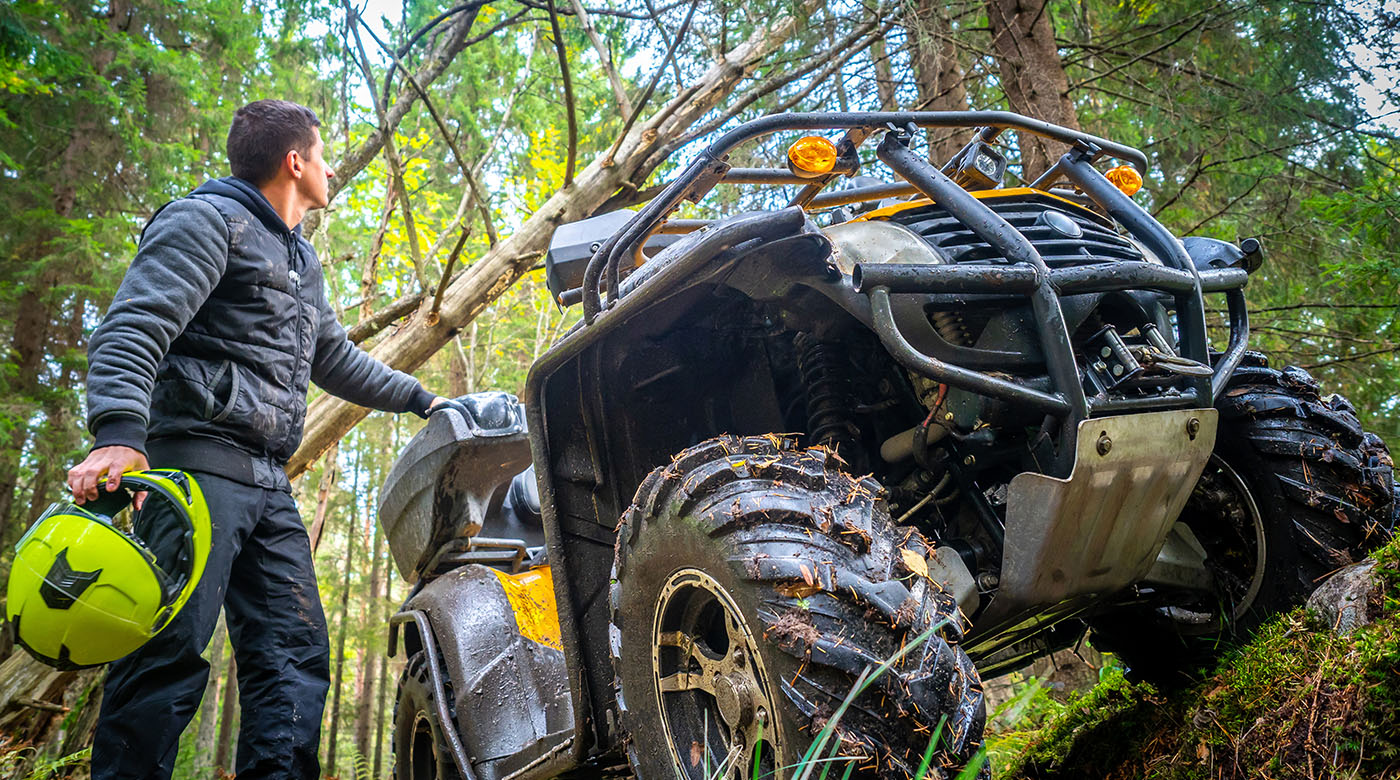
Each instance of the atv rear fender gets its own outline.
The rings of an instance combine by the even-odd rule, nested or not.
[[[401,629],[407,654],[426,653],[439,719],[461,774],[470,780],[496,780],[509,776],[517,780],[552,776],[575,765],[570,749],[576,737],[571,691],[561,644],[550,567],[540,567],[513,575],[482,565],[469,563],[427,583],[410,598],[391,620],[389,654],[395,655]]]

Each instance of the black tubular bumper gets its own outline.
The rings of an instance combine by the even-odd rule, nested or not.
[[[606,288],[610,305],[619,298],[622,259],[635,256],[635,248],[657,229],[683,200],[698,200],[720,181],[762,181],[775,184],[794,184],[777,171],[737,169],[731,178],[726,156],[739,143],[784,130],[846,129],[838,148],[843,160],[854,160],[857,147],[873,134],[887,130],[876,151],[878,158],[908,184],[884,186],[893,190],[907,187],[928,197],[1007,260],[996,265],[932,266],[888,265],[856,266],[853,281],[857,290],[869,295],[876,332],[893,356],[911,370],[948,385],[1023,404],[1059,418],[1067,432],[1090,416],[1156,409],[1211,406],[1248,348],[1248,320],[1243,294],[1247,272],[1234,268],[1198,270],[1177,238],[1092,166],[1100,157],[1113,157],[1145,169],[1145,157],[1137,150],[1096,137],[1005,112],[894,112],[775,115],[758,119],[727,131],[591,257],[581,289],[585,321],[591,323],[604,307],[602,292]],[[1007,128],[1064,141],[1073,147],[1035,184],[1046,187],[1060,177],[1067,179],[1161,262],[1119,261],[1051,269],[1024,234],[909,147],[914,128],[982,126],[981,138],[988,141]],[[1164,395],[1127,398],[1087,397],[1061,302],[1061,296],[1128,290],[1153,290],[1174,299],[1178,357],[1203,370],[1183,378],[1184,386]],[[1048,391],[938,359],[919,351],[901,334],[892,313],[891,294],[1012,294],[1029,298],[1050,383]],[[1203,293],[1225,293],[1228,303],[1230,334],[1225,352],[1212,361],[1207,340]],[[836,177],[836,172],[812,180],[792,204],[810,206],[818,190]]]

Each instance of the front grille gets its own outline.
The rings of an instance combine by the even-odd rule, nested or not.
[[[1127,239],[1115,232],[1108,222],[1049,196],[1033,195],[1023,198],[986,199],[981,202],[989,207],[1029,239],[1050,268],[1098,263],[1145,260],[1143,253]],[[890,219],[913,229],[942,251],[956,263],[987,263],[1008,262],[1002,254],[965,227],[940,206],[935,204],[894,214]],[[1080,237],[1067,236],[1040,220],[1046,210],[1059,212],[1072,220],[1083,231]]]

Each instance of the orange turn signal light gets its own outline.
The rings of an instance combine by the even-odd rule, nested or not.
[[[838,156],[837,149],[834,143],[827,139],[819,136],[806,136],[796,141],[788,148],[787,155],[790,169],[800,177],[813,177],[829,173],[834,169]]]
[[[1130,165],[1121,165],[1110,169],[1105,173],[1105,177],[1118,189],[1126,195],[1130,197],[1140,190],[1143,184],[1143,179],[1140,173]]]

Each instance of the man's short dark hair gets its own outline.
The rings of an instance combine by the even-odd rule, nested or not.
[[[288,101],[280,100],[260,100],[248,104],[238,110],[234,115],[227,139],[227,154],[233,175],[260,186],[274,177],[286,153],[294,149],[304,156],[309,155],[316,138],[315,129],[321,125],[316,115],[310,108]]]

